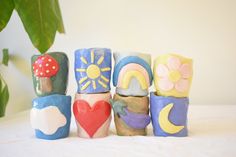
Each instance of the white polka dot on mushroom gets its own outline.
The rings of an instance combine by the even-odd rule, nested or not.
[[[52,69],[55,69],[57,67],[53,66]]]
[[[47,70],[46,69],[46,73],[49,73],[51,71]]]
[[[47,60],[50,62],[53,60],[49,59]]]
[[[48,62],[46,65],[47,66],[49,66]]]

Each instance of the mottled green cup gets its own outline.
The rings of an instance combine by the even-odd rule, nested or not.
[[[64,95],[66,94],[68,79],[68,65],[69,63],[68,58],[66,54],[61,52],[50,52],[52,53],[48,53],[41,55],[36,55],[32,56],[31,60],[31,64],[33,83],[35,92],[37,96],[42,97],[40,96],[45,96],[53,94],[60,94]]]

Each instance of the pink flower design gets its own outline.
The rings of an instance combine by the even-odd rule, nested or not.
[[[165,91],[169,91],[173,89],[175,89],[180,92],[185,92],[189,87],[189,79],[192,75],[192,65],[190,64],[184,63],[186,64],[181,64],[181,61],[176,57],[170,57],[167,62],[167,66],[163,64],[159,64],[157,68],[157,74],[160,78],[159,83],[158,81],[158,86],[161,90]]]

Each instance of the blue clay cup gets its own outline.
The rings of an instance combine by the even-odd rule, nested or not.
[[[150,107],[151,117],[153,128],[153,132],[155,136],[168,136],[183,137],[188,136],[187,121],[187,115],[189,103],[189,99],[187,97],[183,98],[170,97],[158,96],[153,92],[151,92],[150,95]]]
[[[90,48],[88,49],[79,49],[75,51],[75,61],[74,68],[75,76],[78,86],[77,93],[87,94],[90,93],[102,93],[110,91],[111,66],[111,50],[106,48]]]
[[[31,124],[32,126],[35,130],[35,134],[37,138],[49,140],[53,140],[67,137],[69,135],[71,118],[71,96],[68,96],[56,94],[55,95],[51,95],[43,97],[41,97],[33,99],[31,113],[30,118],[31,116]]]

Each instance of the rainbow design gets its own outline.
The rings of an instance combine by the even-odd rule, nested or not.
[[[148,89],[150,85],[151,87],[152,81],[152,72],[149,64],[143,59],[137,56],[127,56],[123,58],[115,65],[113,76],[113,85],[117,87],[117,88],[116,92],[123,95],[127,95],[144,96],[148,94]]]

